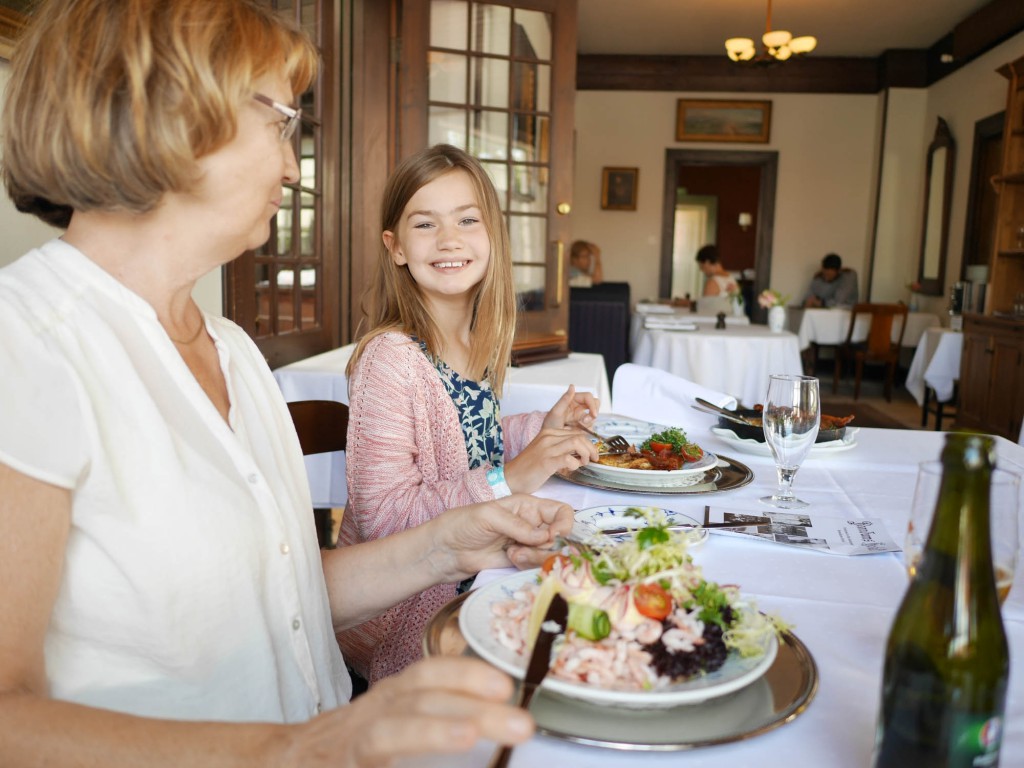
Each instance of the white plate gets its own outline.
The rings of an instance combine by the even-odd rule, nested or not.
[[[717,456],[705,450],[701,459],[695,462],[687,462],[682,468],[675,470],[654,470],[630,469],[595,463],[590,463],[579,470],[596,477],[637,486],[668,487],[687,486],[701,482],[706,471],[716,466],[718,462]],[[648,433],[639,443],[650,437]]]
[[[700,702],[727,694],[749,685],[763,675],[773,663],[778,650],[778,639],[773,634],[764,654],[755,658],[743,658],[731,651],[724,665],[714,672],[655,691],[619,691],[547,677],[542,684],[543,689],[571,698],[600,705],[640,709],[656,709]],[[459,613],[459,628],[472,650],[488,662],[519,679],[523,677],[528,658],[500,644],[491,631],[491,606],[494,602],[509,599],[518,587],[537,578],[539,568],[514,574],[504,579],[490,583],[471,593]]]
[[[626,514],[627,510],[640,508],[660,510],[664,514],[670,525],[694,525],[696,529],[690,536],[690,546],[696,546],[702,544],[708,539],[709,531],[701,527],[699,521],[687,515],[658,507],[652,507],[636,505],[619,505],[595,507],[575,511],[575,520],[585,526],[590,526],[600,531],[625,527],[632,528],[645,528],[647,524],[645,519]]]
[[[743,452],[763,456],[772,456],[770,448],[765,442],[746,438],[741,438],[731,430],[719,427],[711,427],[710,431],[725,442]],[[813,444],[809,454],[820,456],[851,449],[856,446],[856,435],[860,428],[856,427],[846,427],[844,435],[841,439]]]

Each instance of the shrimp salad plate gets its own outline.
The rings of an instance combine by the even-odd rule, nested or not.
[[[553,645],[550,671],[541,686],[552,693],[598,705],[630,709],[658,709],[702,702],[739,690],[762,677],[776,658],[780,634],[788,628],[781,620],[759,612],[753,602],[741,596],[737,587],[720,585],[705,579],[689,554],[689,532],[671,529],[667,518],[659,508],[638,508],[635,513],[647,523],[622,541],[567,547],[549,557],[542,568],[517,573],[473,591],[459,612],[459,628],[474,653],[513,676],[521,679],[550,600],[559,593],[569,602],[568,627]]]

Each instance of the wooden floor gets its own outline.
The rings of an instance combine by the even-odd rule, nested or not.
[[[893,389],[891,402],[885,399],[883,383],[879,375],[866,375],[862,380],[859,402],[869,405],[910,429],[935,429],[935,414],[930,414],[927,428],[921,425],[922,409],[904,385],[906,370],[897,373]],[[827,370],[819,366],[818,372],[823,400],[835,398],[852,399],[854,390],[853,375],[839,381],[838,395],[832,396],[832,385],[833,377],[830,360]],[[952,427],[953,420],[945,416],[942,423],[943,429],[947,430]]]

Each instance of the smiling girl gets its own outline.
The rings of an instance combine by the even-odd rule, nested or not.
[[[426,522],[450,507],[502,497],[513,492],[532,493],[560,468],[575,469],[598,457],[591,441],[571,424],[591,424],[599,407],[593,396],[569,389],[549,412],[500,417],[498,398],[504,384],[515,325],[515,301],[509,240],[495,189],[477,159],[450,145],[435,145],[407,159],[396,170],[385,191],[381,216],[383,248],[368,299],[371,330],[361,338],[349,365],[350,411],[347,457],[348,501],[339,538],[344,545],[377,538]],[[370,622],[338,635],[348,662],[370,682],[396,672],[421,656],[422,631],[432,615],[456,594],[456,584],[444,584],[417,595]]]

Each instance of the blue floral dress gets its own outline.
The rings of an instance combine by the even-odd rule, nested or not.
[[[489,464],[495,467],[503,466],[504,447],[499,404],[486,377],[479,382],[464,378],[446,364],[443,360],[428,353],[424,342],[418,343],[436,368],[442,382],[458,411],[469,461],[469,468],[473,469]]]

